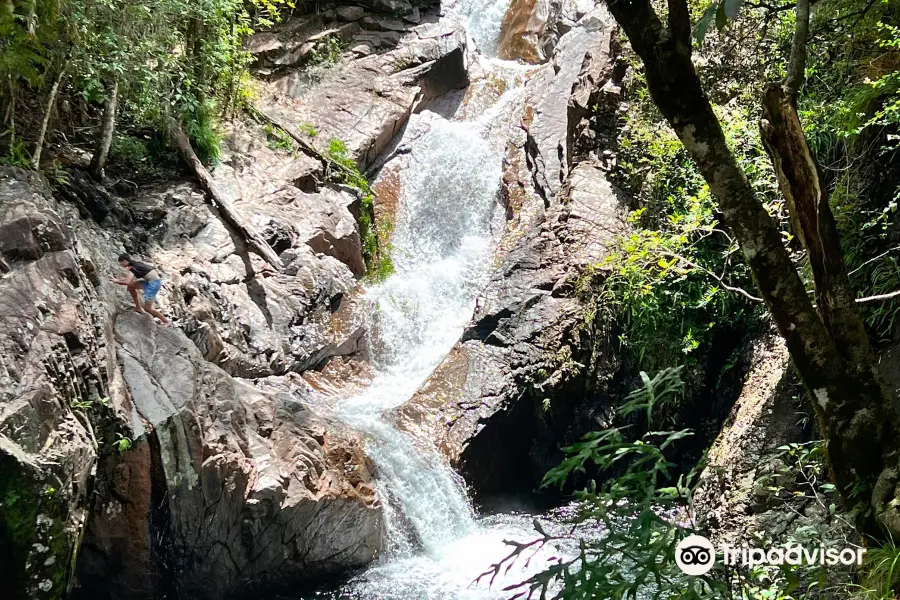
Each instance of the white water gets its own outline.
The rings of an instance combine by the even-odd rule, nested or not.
[[[318,597],[397,600],[450,599],[493,600],[510,596],[501,589],[545,567],[554,549],[547,549],[520,568],[514,568],[491,586],[473,581],[510,551],[504,539],[530,540],[536,537],[530,516],[502,515],[481,519],[475,515],[461,481],[434,449],[423,448],[383,419],[384,414],[409,399],[453,346],[473,313],[474,299],[488,276],[493,240],[491,223],[501,219],[497,198],[508,129],[518,121],[517,104],[522,98],[521,78],[509,64],[496,63],[495,77],[503,77],[509,84],[500,99],[492,98],[470,121],[447,120],[432,114],[413,117],[427,125],[427,132],[413,142],[408,166],[402,174],[401,204],[392,241],[395,272],[386,282],[367,289],[370,329],[377,332],[373,360],[377,373],[369,387],[337,404],[340,417],[367,436],[367,452],[377,466],[377,483],[385,505],[389,543],[381,561],[337,591],[327,592]],[[508,0],[465,0],[462,8],[472,37],[491,54]]]

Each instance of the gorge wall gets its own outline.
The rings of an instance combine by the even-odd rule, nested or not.
[[[300,14],[249,39],[259,94],[251,117],[229,124],[213,181],[232,199],[236,213],[259,230],[284,264],[279,270],[261,260],[193,182],[184,179],[146,188],[84,184],[48,181],[31,172],[0,166],[0,574],[16,599],[244,598],[345,575],[376,560],[385,548],[386,505],[362,434],[337,417],[328,399],[337,390],[366,380],[370,346],[379,344],[377,324],[360,318],[367,239],[359,226],[367,198],[359,190],[335,182],[332,140],[370,177],[376,198],[372,216],[379,232],[389,231],[398,211],[400,178],[410,159],[403,135],[440,117],[479,111],[484,96],[501,97],[508,82],[492,75],[465,25],[446,7],[415,7],[403,0],[376,0]],[[495,54],[530,65],[519,72],[525,89],[506,152],[497,200],[505,211],[486,285],[458,342],[412,399],[393,411],[390,420],[428,446],[436,445],[479,496],[534,492],[546,470],[560,461],[559,446],[606,425],[632,374],[613,343],[613,333],[592,325],[592,306],[578,291],[586,267],[603,262],[617,236],[627,232],[628,199],[608,180],[616,153],[610,133],[619,107],[621,70],[615,23],[605,8],[577,1],[513,0],[503,17]],[[123,289],[108,281],[123,250],[157,265],[166,283],[160,302],[176,324],[169,329],[132,310]],[[309,69],[310,56],[328,39],[340,39],[344,51],[336,66]],[[289,150],[271,142],[283,130]]]
[[[286,266],[277,272],[251,252],[194,184],[185,180],[143,189],[83,186],[81,179],[52,186],[37,174],[5,167],[0,170],[0,303],[2,307],[0,413],[0,575],[11,598],[236,598],[346,572],[375,560],[384,544],[383,512],[361,436],[310,400],[314,387],[299,375],[336,357],[365,356],[365,329],[352,312],[365,266],[359,227],[360,198],[354,189],[328,182],[328,160],[316,152],[283,152],[269,146],[263,125],[241,119],[230,126],[214,179],[234,199],[237,212],[260,229]],[[303,85],[292,83],[299,70],[277,53],[302,37],[303,17],[251,41],[262,68],[260,111],[272,120],[316,123],[320,136],[341,139],[362,169],[375,159],[417,106],[466,83],[464,30],[406,6],[387,3],[380,11],[407,10],[402,22],[370,8],[348,6],[316,16],[317,34],[336,21],[366,38],[344,67]],[[165,281],[161,308],[176,321],[173,328],[158,326],[149,316],[133,313],[123,289],[108,280],[121,272],[115,257],[124,250],[157,266]],[[278,73],[265,74],[267,60],[278,66]]]

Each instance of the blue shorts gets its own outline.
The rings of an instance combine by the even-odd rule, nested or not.
[[[143,296],[144,302],[151,302],[155,301],[162,284],[162,278],[151,281],[146,281],[143,286]]]

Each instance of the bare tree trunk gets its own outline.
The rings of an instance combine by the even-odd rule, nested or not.
[[[822,186],[819,167],[809,147],[791,98],[781,85],[772,85],[764,95],[761,129],[764,144],[773,162],[781,190],[785,197],[801,242],[807,250],[816,288],[816,302],[824,323],[835,343],[836,349],[862,384],[876,382],[883,388],[880,377],[861,377],[867,371],[878,371],[842,256],[838,231],[828,200],[827,190]]]
[[[847,501],[855,484],[873,486],[888,473],[900,479],[900,474],[889,472],[896,466],[896,415],[881,386],[875,363],[868,370],[851,372],[843,354],[865,356],[869,348],[841,352],[813,305],[782,241],[778,227],[759,202],[744,173],[728,147],[720,125],[692,64],[689,16],[685,0],[668,0],[668,27],[664,26],[647,0],[610,0],[609,8],[642,59],[651,96],[699,168],[719,204],[726,225],[733,231],[769,310],[788,347],[795,366],[811,397],[825,439],[837,486]],[[900,535],[900,511],[889,509],[898,514],[879,514],[879,519],[893,535]],[[848,332],[847,342],[852,344],[853,334]]]
[[[10,150],[15,146],[16,131],[15,126],[16,92],[12,76],[8,76],[10,99],[9,112],[8,110],[9,117],[8,121],[10,125],[9,127],[10,137]]]
[[[244,220],[233,207],[230,201],[214,182],[210,174],[196,155],[187,136],[177,121],[170,119],[169,128],[170,136],[181,158],[192,170],[200,185],[206,193],[208,199],[218,210],[226,224],[243,238],[251,249],[276,269],[281,269],[283,265],[277,254],[251,223]]]
[[[795,29],[792,41],[792,45],[788,71],[785,83],[785,90],[792,103],[796,105],[796,99],[805,79],[805,69],[807,54],[807,43],[810,15],[810,0],[797,0],[795,12]]]
[[[109,92],[105,103],[101,130],[89,169],[90,174],[95,180],[100,181],[103,175],[103,171],[113,139],[115,130],[116,116],[118,100],[118,91],[119,83],[115,79]]]
[[[64,77],[67,65],[63,64],[50,90],[39,132],[31,162],[31,167],[37,171],[40,167],[40,162],[42,151],[49,122],[56,100],[61,82]]]

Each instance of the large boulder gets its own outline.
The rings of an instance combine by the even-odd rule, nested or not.
[[[156,326],[149,317],[124,312],[115,320],[119,364],[135,407],[133,443],[102,462],[93,508],[80,559],[80,598],[157,598],[165,589],[190,599],[243,597],[255,590],[284,587],[365,565],[376,557],[382,544],[382,513],[372,482],[371,467],[362,452],[362,438],[337,422],[317,417],[303,401],[289,394],[265,390],[265,385],[237,380],[203,358],[195,346],[180,331]]]
[[[317,80],[311,81],[309,73],[297,68],[272,79],[266,84],[261,110],[295,135],[306,137],[311,145],[327,154],[332,139],[339,139],[363,169],[372,163],[403,127],[412,113],[447,91],[465,87],[468,83],[466,64],[466,36],[462,26],[447,19],[415,25],[404,21],[372,19],[367,30],[354,36],[353,40],[361,50],[356,58],[345,58],[344,62],[319,74]]]

